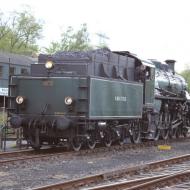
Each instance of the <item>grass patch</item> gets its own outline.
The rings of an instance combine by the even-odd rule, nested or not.
[[[7,113],[0,112],[0,125],[2,125],[6,123],[7,121]]]

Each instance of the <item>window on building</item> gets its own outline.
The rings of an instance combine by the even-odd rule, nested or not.
[[[28,70],[25,68],[21,68],[21,75],[28,74]]]
[[[0,77],[3,77],[3,66],[0,66]]]
[[[10,67],[9,72],[10,75],[14,75],[15,73],[15,68],[14,67]]]

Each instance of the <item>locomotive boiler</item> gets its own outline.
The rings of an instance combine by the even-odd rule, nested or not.
[[[189,98],[186,88],[186,84],[183,78],[175,74],[174,70],[170,69],[172,64],[163,64],[155,60],[142,60],[126,51],[118,51],[112,52],[107,49],[102,49],[84,52],[59,52],[53,55],[45,55],[41,54],[39,57],[39,64],[32,65],[31,72],[31,76],[12,76],[10,82],[8,115],[11,127],[23,129],[23,136],[34,149],[39,149],[43,144],[58,145],[65,145],[70,146],[77,151],[84,145],[93,149],[98,142],[110,147],[113,142],[122,145],[128,137],[133,143],[138,143],[142,139],[149,139],[158,140],[160,137],[167,140],[168,136],[175,138],[181,135],[186,135],[189,123],[188,119],[189,111]]]
[[[189,105],[190,97],[187,91],[187,84],[183,77],[177,74],[176,73],[174,68],[175,66],[175,60],[166,60],[164,64],[156,60],[151,60],[154,64],[156,69],[155,70],[155,102],[156,106],[155,107],[159,113],[159,121],[162,130],[160,130],[162,138],[167,139],[169,135],[171,139],[178,137],[182,135],[186,136],[188,131],[189,123]]]

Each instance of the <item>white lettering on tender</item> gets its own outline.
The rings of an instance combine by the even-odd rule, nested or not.
[[[127,97],[123,96],[115,96],[115,101],[119,101],[126,102],[127,101]]]

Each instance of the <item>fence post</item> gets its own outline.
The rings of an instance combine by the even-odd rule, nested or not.
[[[21,149],[22,145],[22,128],[20,128],[16,130],[16,146]]]
[[[3,142],[2,135],[2,128],[3,128],[1,124],[0,129],[0,147],[1,151],[3,147],[3,143],[1,142]]]
[[[1,125],[0,128],[0,148],[4,151],[6,151],[6,140],[7,126],[5,125]]]

